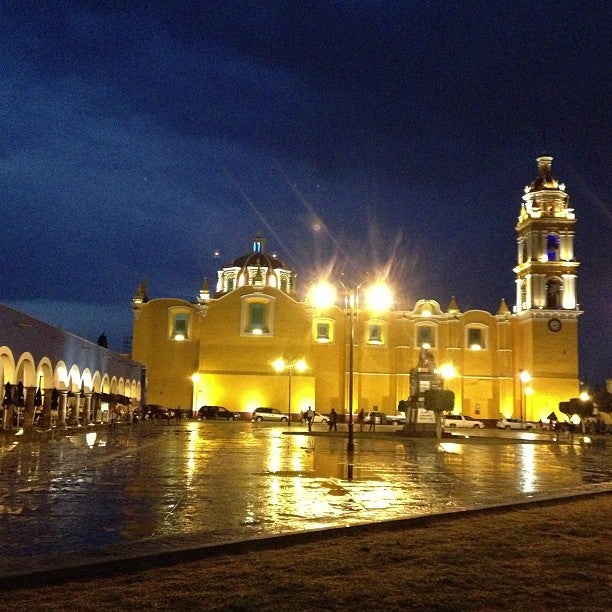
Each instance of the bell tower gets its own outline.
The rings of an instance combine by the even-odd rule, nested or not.
[[[566,401],[578,395],[578,318],[580,314],[577,296],[577,269],[579,265],[575,258],[574,243],[576,218],[565,185],[552,176],[552,157],[543,155],[537,158],[538,175],[534,181],[525,187],[516,230],[517,234],[516,299],[514,311],[516,337],[515,364],[517,377],[524,381],[519,383],[520,408],[514,411],[524,418],[535,420],[547,417],[554,409],[559,417],[558,401]],[[526,372],[529,376],[530,386],[525,389]],[[528,390],[529,397],[523,397]]]

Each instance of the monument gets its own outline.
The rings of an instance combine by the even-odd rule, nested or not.
[[[398,409],[406,413],[406,422],[403,432],[412,436],[436,436],[436,426],[435,415],[433,411],[424,409],[424,395],[427,390],[443,390],[443,379],[436,371],[436,366],[434,357],[428,346],[422,346],[419,356],[417,366],[410,371],[410,398],[399,402]]]

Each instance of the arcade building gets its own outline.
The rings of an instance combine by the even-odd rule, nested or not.
[[[151,298],[144,281],[133,297],[133,359],[147,366],[147,402],[164,406],[197,409],[203,405],[220,405],[237,412],[248,413],[260,406],[275,407],[294,416],[311,406],[324,414],[335,408],[340,415],[349,413],[349,400],[355,414],[360,408],[394,414],[400,401],[410,396],[410,374],[426,351],[445,387],[455,393],[455,412],[483,419],[497,419],[503,416],[545,421],[561,402],[579,394],[577,268],[574,247],[576,217],[564,185],[552,175],[552,156],[538,157],[536,179],[524,188],[516,229],[515,303],[511,309],[502,298],[495,314],[480,310],[461,311],[458,299],[444,305],[428,297],[411,304],[380,308],[367,301],[367,287],[343,289],[339,284],[335,303],[321,304],[312,288],[304,288],[304,296],[297,291],[295,274],[275,255],[267,251],[264,237],[255,236],[251,250],[218,271],[216,290],[212,295],[205,280],[193,302],[175,298]]]

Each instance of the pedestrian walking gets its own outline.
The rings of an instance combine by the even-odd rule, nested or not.
[[[376,419],[375,415],[374,413],[370,413],[369,430],[370,431],[375,431]]]
[[[334,408],[332,408],[329,417],[329,431],[337,431],[337,413]]]
[[[307,411],[306,412],[306,418],[308,427],[308,431],[311,432],[312,430],[312,425],[314,418],[315,413],[314,412],[311,406],[309,406]]]
[[[363,432],[363,428],[364,422],[365,417],[363,407],[359,412],[357,418],[357,419],[359,426],[361,432]]]

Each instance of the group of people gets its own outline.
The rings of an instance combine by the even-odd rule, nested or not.
[[[309,433],[312,430],[312,425],[314,422],[315,416],[315,412],[310,405],[307,410],[303,414],[303,419],[307,424]],[[337,431],[338,414],[334,408],[332,408],[329,414],[328,425],[328,431]],[[363,431],[363,427],[365,422],[365,413],[363,408],[357,413],[357,422],[361,431]],[[369,431],[376,431],[376,421],[374,415],[371,415],[369,422]]]
[[[303,414],[303,420],[306,421],[308,427],[308,431],[311,432],[315,417],[315,412],[310,405],[307,410]],[[332,408],[329,415],[328,424],[329,431],[337,431],[337,424],[338,416],[336,410]]]
[[[357,416],[357,422],[359,426],[360,431],[363,431],[363,427],[365,422],[365,413],[363,407],[359,412]],[[376,419],[374,415],[370,415],[369,424],[369,431],[376,431]]]

